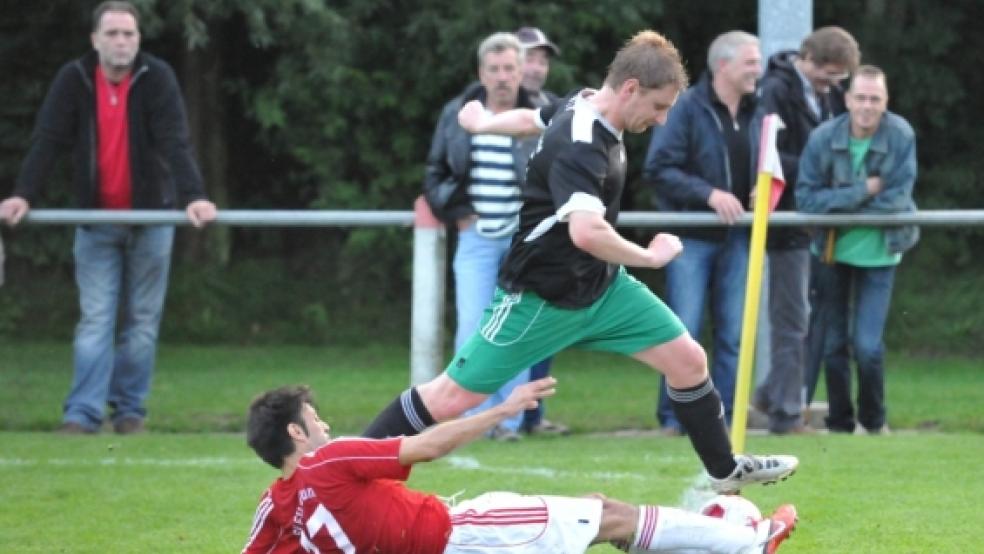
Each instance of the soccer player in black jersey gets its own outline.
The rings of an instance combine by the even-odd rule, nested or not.
[[[733,455],[719,395],[710,379],[704,350],[687,332],[677,316],[644,285],[629,275],[622,266],[662,268],[681,252],[681,242],[674,234],[658,233],[645,248],[623,238],[614,230],[625,179],[626,156],[622,136],[625,131],[640,133],[665,120],[680,91],[687,86],[687,76],[675,47],[657,32],[643,31],[635,36],[616,54],[602,88],[575,94],[563,103],[533,111],[512,112],[486,124],[521,131],[531,131],[533,121],[546,128],[529,163],[519,228],[499,275],[499,287],[478,331],[459,350],[445,372],[428,383],[406,390],[381,412],[364,434],[373,437],[417,434],[436,421],[450,420],[477,404],[526,366],[569,347],[617,352],[634,358],[666,375],[675,411],[710,477],[711,486],[718,492],[735,492],[748,483],[773,482],[791,475],[799,461],[793,456]]]

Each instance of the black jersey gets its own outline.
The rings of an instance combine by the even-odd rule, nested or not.
[[[585,98],[578,94],[561,104],[562,110],[554,106],[541,109],[541,120],[551,123],[540,138],[536,151],[528,163],[519,227],[499,275],[499,285],[508,292],[532,291],[559,307],[578,308],[589,306],[603,294],[612,281],[619,268],[578,249],[570,239],[567,221],[571,212],[579,210],[595,211],[615,226],[625,180],[626,156],[620,132],[614,129]]]

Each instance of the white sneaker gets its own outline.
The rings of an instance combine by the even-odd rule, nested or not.
[[[729,476],[722,478],[709,477],[711,489],[720,494],[734,494],[746,485],[755,483],[770,484],[787,478],[794,473],[798,465],[798,460],[795,456],[783,455],[758,456],[741,454],[734,457],[737,464],[736,469]]]

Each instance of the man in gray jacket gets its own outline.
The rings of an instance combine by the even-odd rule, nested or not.
[[[819,309],[826,309],[829,315],[825,345],[826,379],[829,405],[828,428],[834,432],[854,432],[856,425],[850,390],[851,382],[849,354],[852,350],[859,372],[859,392],[856,419],[861,425],[860,432],[888,434],[884,393],[884,355],[883,332],[888,313],[896,268],[904,252],[918,241],[918,229],[912,225],[892,228],[854,227],[824,230],[816,235],[812,252],[820,258],[817,280]],[[811,135],[801,159],[795,197],[799,210],[811,213],[897,213],[917,210],[912,195],[917,169],[914,131],[906,120],[886,110],[888,97],[885,75],[879,68],[868,65],[859,67],[845,96],[848,112],[819,126]]]

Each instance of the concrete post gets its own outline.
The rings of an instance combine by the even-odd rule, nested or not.
[[[418,197],[414,204],[414,231],[411,324],[411,368],[410,377],[411,385],[422,384],[434,378],[443,367],[444,357],[444,324],[446,277],[446,228],[432,213],[423,197]]]
[[[758,34],[761,44],[763,61],[776,52],[789,49],[798,50],[801,42],[813,29],[813,0],[759,0],[758,7]]]

